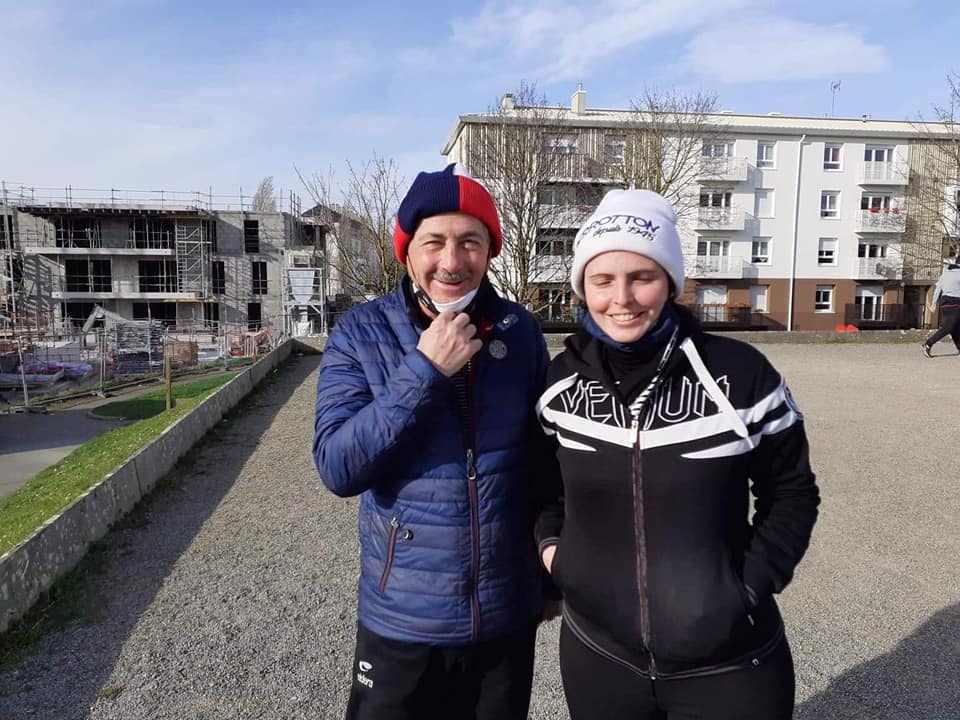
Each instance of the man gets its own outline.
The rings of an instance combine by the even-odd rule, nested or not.
[[[938,331],[926,339],[921,346],[922,352],[926,358],[931,358],[931,347],[946,336],[950,335],[957,350],[960,354],[960,264],[950,261],[937,282],[929,307],[930,312],[935,312],[937,308],[937,301],[941,299],[940,310],[940,327]]]
[[[540,574],[533,541],[529,474],[553,459],[532,457],[528,448],[538,445],[534,405],[543,385],[548,356],[537,320],[521,307],[498,296],[486,276],[490,261],[501,251],[502,237],[495,202],[483,186],[449,166],[443,172],[419,173],[400,206],[394,233],[395,255],[408,271],[395,292],[357,307],[339,320],[326,345],[319,373],[313,452],[324,485],[340,496],[362,495],[358,521],[361,546],[357,641],[347,718],[384,720],[414,718],[527,718],[537,620],[541,611]]]

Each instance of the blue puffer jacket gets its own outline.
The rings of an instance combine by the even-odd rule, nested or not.
[[[533,542],[529,470],[539,460],[530,456],[535,425],[534,404],[543,386],[549,356],[537,320],[520,306],[500,298],[486,282],[477,297],[487,322],[483,348],[471,359],[476,480],[468,480],[467,451],[470,428],[464,428],[453,381],[440,373],[416,347],[422,330],[410,319],[406,277],[395,292],[354,309],[339,320],[326,345],[319,372],[313,453],[320,476],[327,487],[340,496],[362,495],[359,516],[361,559],[358,615],[364,627],[382,636],[405,641],[450,646],[498,637],[529,625],[541,607],[540,574]]]

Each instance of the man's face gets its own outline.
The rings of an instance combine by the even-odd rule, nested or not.
[[[407,260],[413,279],[435,303],[443,303],[455,301],[478,287],[486,273],[489,262],[491,243],[489,231],[483,223],[472,216],[460,213],[446,213],[425,218],[420,223],[408,247]]]

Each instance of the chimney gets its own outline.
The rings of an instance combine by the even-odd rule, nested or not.
[[[514,97],[512,93],[507,93],[502,96],[501,100],[500,105],[501,110],[506,111],[511,111],[515,109],[515,104]]]
[[[571,95],[571,110],[574,114],[579,115],[585,114],[586,108],[586,93],[583,89],[582,84],[578,84],[578,89]]]

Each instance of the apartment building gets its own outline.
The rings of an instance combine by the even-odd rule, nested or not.
[[[256,329],[268,327],[287,332],[308,331],[304,324],[321,300],[322,241],[318,246],[319,228],[300,219],[299,202],[293,194],[280,200],[279,211],[259,212],[249,209],[249,199],[164,191],[138,192],[10,187],[5,184],[0,189],[0,249],[3,253],[4,281],[0,286],[6,316],[17,319],[17,326],[42,330],[81,325],[96,305],[131,320],[157,319],[165,324],[193,328],[226,326]]]
[[[958,253],[956,168],[945,168],[930,144],[955,132],[940,125],[869,119],[788,117],[777,114],[747,115],[724,112],[700,116],[708,128],[679,198],[687,280],[681,300],[692,307],[709,327],[818,330],[853,324],[860,328],[920,327],[927,321],[923,302],[941,270],[943,258]],[[575,92],[569,108],[516,108],[510,95],[505,96],[499,112],[459,116],[442,152],[497,191],[500,180],[478,165],[474,146],[499,124],[536,112],[543,121],[541,148],[542,157],[565,156],[538,191],[540,203],[569,205],[565,228],[559,231],[553,218],[533,252],[570,253],[574,233],[590,208],[582,198],[598,199],[606,189],[622,186],[617,169],[624,162],[625,130],[644,119],[634,111],[588,109],[584,90]],[[570,293],[563,271],[552,277],[537,277],[537,302],[550,320],[570,317]]]

